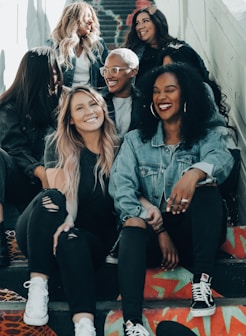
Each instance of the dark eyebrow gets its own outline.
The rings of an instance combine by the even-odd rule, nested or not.
[[[163,88],[171,88],[169,87],[177,88],[177,85],[173,84],[168,84],[170,85],[167,85]],[[155,88],[158,89],[160,88],[154,85],[153,88],[154,90]]]

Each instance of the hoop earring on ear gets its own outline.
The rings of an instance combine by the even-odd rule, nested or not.
[[[186,102],[184,103],[183,112],[186,113],[187,111],[187,103]]]
[[[152,114],[156,119],[160,119],[160,118],[156,113],[154,110],[153,105],[153,101],[150,105],[150,110]]]

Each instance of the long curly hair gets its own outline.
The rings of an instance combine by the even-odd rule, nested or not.
[[[71,60],[71,58],[75,56],[75,49],[78,44],[81,43],[86,53],[92,61],[95,61],[96,59],[93,53],[94,50],[100,50],[99,55],[103,52],[103,47],[100,41],[100,27],[98,19],[96,14],[92,6],[86,2],[82,1],[80,2],[74,2],[69,4],[65,7],[61,16],[56,26],[50,35],[51,40],[55,49],[59,49],[59,60],[61,64],[67,68],[72,68],[73,66]],[[77,33],[80,24],[81,18],[84,18],[84,13],[86,8],[90,9],[92,17],[92,28],[90,33],[85,36],[81,40]]]
[[[30,50],[25,53],[19,65],[16,76],[12,84],[0,97],[0,106],[9,102],[14,102],[16,106],[16,113],[18,114],[20,122],[24,124],[27,120],[32,126],[37,128],[46,127],[54,122],[55,113],[54,112],[57,107],[59,98],[62,91],[63,77],[62,72],[57,60],[55,52],[49,47],[38,47]]]
[[[173,62],[179,62],[186,63],[195,68],[201,76],[204,82],[208,84],[211,88],[213,92],[216,104],[217,104],[220,113],[224,116],[226,124],[228,125],[229,119],[228,112],[229,114],[229,106],[226,102],[226,95],[222,92],[220,87],[215,80],[210,79],[208,72],[201,62],[200,58],[196,51],[190,47],[182,44],[170,44],[166,49],[161,52],[160,57],[161,57],[160,64],[161,65],[163,61],[164,57],[169,56]]]
[[[139,45],[144,44],[139,38],[136,31],[136,23],[138,15],[142,13],[147,13],[154,24],[156,29],[156,40],[159,48],[163,48],[172,41],[176,41],[177,39],[173,37],[169,34],[169,29],[167,20],[164,14],[158,9],[154,6],[149,6],[151,7],[146,7],[142,8],[135,12],[132,19],[132,23],[129,32],[126,34],[125,39],[123,46],[134,50]]]
[[[83,137],[79,134],[74,125],[70,124],[71,116],[71,101],[75,93],[81,92],[91,97],[102,109],[104,113],[104,121],[101,128],[100,147],[100,154],[97,158],[97,162],[94,168],[95,182],[95,186],[98,179],[103,190],[105,190],[104,177],[109,177],[110,171],[114,158],[115,149],[118,147],[118,139],[113,121],[109,118],[106,103],[99,93],[89,86],[84,85],[82,86],[77,86],[72,89],[68,89],[66,94],[61,103],[58,115],[58,124],[56,133],[54,137],[54,141],[56,144],[56,148],[58,155],[58,159],[57,168],[62,168],[65,175],[64,188],[63,192],[70,196],[74,200],[76,199],[77,195],[78,186],[80,178],[80,155],[81,149],[86,148]]]
[[[213,114],[213,107],[207,93],[207,91],[201,78],[193,68],[183,63],[173,63],[165,66],[161,66],[146,74],[139,87],[146,99],[146,107],[143,111],[140,125],[141,137],[143,141],[151,139],[156,132],[159,121],[158,115],[154,116],[151,111],[150,107],[152,102],[153,94],[153,87],[157,78],[163,74],[168,73],[173,74],[176,78],[180,87],[181,93],[181,126],[180,133],[186,147],[190,146],[195,142],[203,138],[206,134],[208,129],[218,126],[218,122],[210,122]],[[163,129],[164,135],[165,139],[165,131]]]

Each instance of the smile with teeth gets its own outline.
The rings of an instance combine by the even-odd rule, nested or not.
[[[91,123],[97,121],[98,118],[96,117],[92,117],[84,121],[86,123]]]
[[[109,87],[117,85],[117,81],[107,81],[108,86],[111,86]]]
[[[173,104],[169,104],[165,103],[167,104],[158,104],[159,109],[161,110],[165,110],[169,109],[172,105]]]

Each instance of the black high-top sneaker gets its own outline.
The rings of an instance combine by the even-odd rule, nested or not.
[[[208,316],[212,316],[215,312],[216,306],[212,295],[211,286],[211,282],[212,278],[207,274],[205,273],[201,273],[203,274],[194,275],[194,277],[192,283],[192,298],[191,309],[190,309],[192,317]]]
[[[10,261],[8,248],[7,241],[5,233],[4,224],[2,221],[0,224],[0,267],[6,267],[10,265]]]

